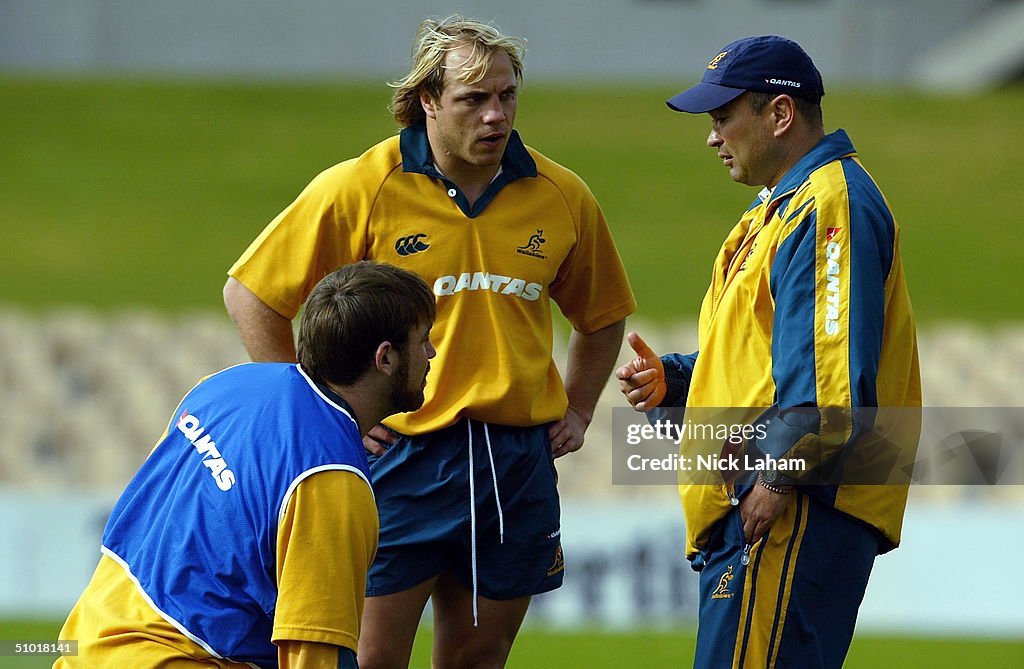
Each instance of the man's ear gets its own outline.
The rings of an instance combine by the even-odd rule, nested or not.
[[[398,356],[398,352],[390,342],[386,341],[380,343],[375,352],[375,365],[378,370],[389,376],[395,372],[399,363]]]
[[[792,126],[796,119],[797,112],[795,100],[791,96],[783,94],[778,96],[771,101],[770,108],[774,125],[774,135],[778,137],[786,133]]]
[[[419,92],[419,98],[421,106],[426,116],[433,119],[436,118],[436,113],[437,103],[426,90],[425,88],[421,88]]]

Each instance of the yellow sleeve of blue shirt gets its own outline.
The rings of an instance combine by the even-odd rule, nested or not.
[[[304,642],[282,641],[279,645],[279,669],[358,669],[355,652],[347,648],[332,645]]]
[[[365,594],[366,574],[376,552],[379,525],[376,507],[370,487],[363,479],[351,472],[331,470],[312,475],[298,485],[289,501],[278,531],[277,552],[278,597],[274,620],[273,641],[306,641],[345,647],[356,651]]]

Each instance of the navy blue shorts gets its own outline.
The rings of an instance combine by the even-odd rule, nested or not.
[[[454,575],[473,590],[473,556],[475,547],[478,594],[489,599],[505,600],[542,593],[561,587],[564,570],[560,540],[560,509],[547,425],[526,428],[502,426],[464,419],[440,431],[412,437],[402,436],[382,457],[369,456],[373,487],[380,518],[380,534],[377,554],[368,574],[367,597],[402,592],[445,571]],[[470,429],[472,433],[472,490],[470,480]],[[489,437],[493,474],[487,443]],[[472,530],[475,522],[475,543]]]
[[[879,536],[873,528],[798,491],[765,537],[750,552],[748,565],[742,565],[742,554],[745,542],[739,509],[734,507],[713,529],[708,546],[694,563],[698,567],[701,561],[699,623],[694,669],[719,669],[723,667],[782,669],[841,669],[852,638],[857,615],[879,545]]]

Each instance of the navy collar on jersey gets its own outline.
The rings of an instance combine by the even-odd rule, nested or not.
[[[400,145],[403,172],[424,174],[445,184],[448,190],[454,190],[456,194],[452,198],[467,217],[474,218],[483,212],[486,207],[504,186],[519,178],[534,177],[538,175],[536,164],[523,143],[517,131],[513,130],[510,135],[502,159],[501,170],[474,205],[470,207],[468,200],[455,183],[439,172],[434,164],[427,135],[425,122],[404,128],[400,134]]]
[[[359,430],[358,418],[355,412],[349,403],[337,393],[330,388],[327,384],[319,381],[314,381],[315,385],[325,397],[343,409],[351,418],[355,422],[357,430]]]

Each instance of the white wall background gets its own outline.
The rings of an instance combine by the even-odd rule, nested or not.
[[[328,0],[3,0],[0,4],[0,71],[121,72],[266,76],[332,76],[390,80],[404,73],[415,28],[424,16],[443,16],[456,12],[497,23],[505,32],[527,36],[529,75],[541,78],[621,79],[681,77],[688,82],[700,74],[701,66],[723,45],[746,34],[783,33],[803,44],[825,74],[825,81],[901,82],[928,49],[975,21],[995,0],[660,0],[518,0],[439,0],[435,2]]]
[[[1024,533],[1020,529],[1020,508],[986,501],[945,505],[914,502],[913,495],[906,519],[903,547],[877,559],[859,621],[859,631],[931,635],[1024,637],[1024,572],[1015,567],[1024,551]],[[697,577],[683,559],[683,528],[681,514],[672,487],[664,487],[661,495],[643,500],[610,500],[606,498],[568,498],[563,500],[563,540],[567,569],[564,588],[537,598],[528,619],[549,628],[602,625],[617,628],[693,625],[697,603]],[[34,493],[8,487],[0,490],[0,616],[60,618],[68,613],[96,567],[101,531],[118,492]]]

